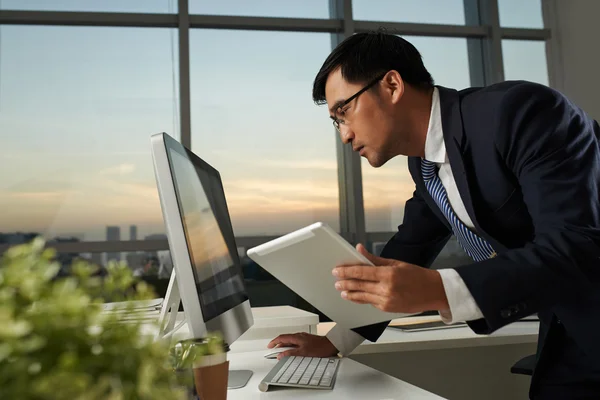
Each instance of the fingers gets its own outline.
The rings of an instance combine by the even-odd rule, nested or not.
[[[377,268],[372,266],[339,266],[332,271],[333,275],[340,279],[355,279],[359,280],[376,282],[380,280],[380,278],[382,267]]]
[[[335,286],[338,291],[357,291],[366,292],[374,294],[381,294],[378,292],[381,292],[379,284],[375,282],[365,281],[361,280],[349,279],[347,280],[341,280],[336,282]]]
[[[291,356],[301,356],[304,354],[300,354],[304,351],[300,349],[290,349],[292,350],[287,350],[282,352],[278,354],[277,358],[279,361],[282,357]],[[306,351],[305,349],[304,352]]]
[[[342,297],[347,300],[360,304],[370,304],[378,308],[381,306],[382,300],[379,296],[370,293],[360,292],[342,292]]]
[[[269,348],[273,348],[277,346],[281,347],[300,346],[305,341],[301,334],[283,334],[285,335],[280,335],[271,341],[267,346]]]
[[[390,265],[393,260],[387,259],[380,257],[374,255],[367,250],[364,245],[363,245],[359,243],[356,247],[357,251],[368,259],[373,265],[378,266],[386,265]]]

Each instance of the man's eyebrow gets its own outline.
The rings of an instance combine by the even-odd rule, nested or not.
[[[331,113],[335,113],[339,107],[343,105],[345,101],[346,100],[343,99],[336,101],[333,105],[329,110]]]

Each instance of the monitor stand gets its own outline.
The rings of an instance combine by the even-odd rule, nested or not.
[[[176,326],[175,325],[181,300],[175,269],[173,268],[165,296],[161,308],[159,319],[159,330],[155,338],[157,340],[170,338],[177,330],[187,323],[187,317],[184,309],[184,317],[180,324]],[[229,370],[228,379],[228,389],[235,389],[245,387],[254,372],[250,370]]]

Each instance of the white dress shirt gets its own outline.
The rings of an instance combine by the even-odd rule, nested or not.
[[[459,219],[469,228],[474,229],[474,225],[467,212],[455,182],[448,158],[443,136],[439,94],[438,89],[434,88],[432,99],[432,105],[425,146],[425,159],[436,163],[439,169],[438,175],[447,193],[449,203]],[[443,321],[448,324],[456,322],[474,320],[484,317],[463,280],[455,269],[448,268],[437,270],[440,274],[449,305],[449,310],[441,310],[440,315]],[[341,355],[348,355],[359,345],[364,341],[363,337],[353,331],[342,328],[336,325],[326,336],[339,351]]]

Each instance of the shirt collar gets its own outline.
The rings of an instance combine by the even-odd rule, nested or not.
[[[441,164],[446,162],[447,158],[442,127],[440,103],[438,88],[434,87],[432,98],[432,103],[425,145],[425,159],[429,161]]]

